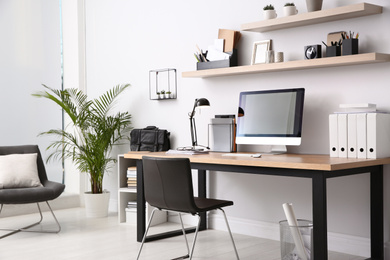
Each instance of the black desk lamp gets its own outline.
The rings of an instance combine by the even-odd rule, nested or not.
[[[191,130],[192,148],[194,150],[196,150],[196,146],[199,146],[197,142],[197,137],[195,121],[194,115],[195,117],[195,111],[196,107],[206,106],[210,106],[210,102],[205,98],[201,98],[199,99],[195,99],[195,100],[192,112],[189,113],[190,125]],[[209,147],[203,146],[204,147],[208,149],[209,149]]]

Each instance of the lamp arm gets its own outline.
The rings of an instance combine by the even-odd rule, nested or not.
[[[192,117],[190,117],[190,127],[191,135],[192,145],[193,147],[197,146],[197,135],[196,130],[195,119]]]

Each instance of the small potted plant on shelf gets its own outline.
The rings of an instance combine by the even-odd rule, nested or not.
[[[292,2],[290,3],[286,3],[284,6],[284,15],[287,16],[296,15],[298,13],[298,9],[297,11],[295,4]]]
[[[161,90],[160,94],[161,92],[161,98],[164,99],[165,99],[165,90]]]
[[[165,98],[169,99],[172,98],[171,95],[171,91],[167,91],[165,95]]]
[[[263,8],[264,15],[264,17],[267,21],[269,19],[273,19],[277,17],[277,15],[273,5],[271,4],[267,5]]]
[[[160,96],[161,93],[160,92],[156,92],[157,98],[158,99],[162,98]]]

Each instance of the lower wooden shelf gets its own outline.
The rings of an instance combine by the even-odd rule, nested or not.
[[[287,61],[287,62],[263,64],[250,65],[233,67],[194,71],[182,72],[182,77],[187,78],[199,78],[214,77],[234,75],[238,75],[260,73],[283,71],[298,70],[332,67],[357,65],[364,64],[369,64],[385,62],[390,62],[390,54],[376,53],[366,53],[364,54],[360,54],[354,55],[333,57],[307,60]]]

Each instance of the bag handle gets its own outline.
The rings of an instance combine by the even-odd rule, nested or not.
[[[147,126],[147,127],[142,130],[158,130],[159,128],[155,126]]]

